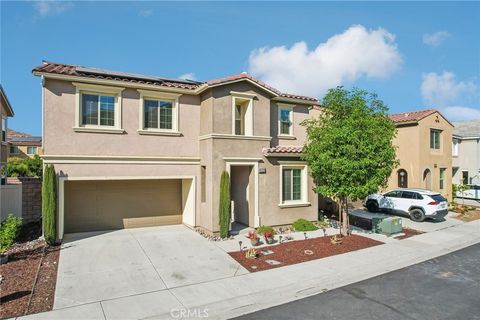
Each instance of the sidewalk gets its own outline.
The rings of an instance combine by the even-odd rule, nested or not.
[[[480,242],[480,220],[464,223],[399,241],[392,241],[382,245],[344,254],[275,269],[191,285],[183,286],[78,306],[22,317],[17,319],[182,319],[181,312],[193,318],[194,313],[209,319],[224,319],[252,312],[305,297],[369,278],[427,260]]]

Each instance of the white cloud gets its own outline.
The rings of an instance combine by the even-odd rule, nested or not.
[[[435,72],[422,74],[421,94],[425,105],[432,108],[436,108],[444,112],[448,119],[455,120],[480,119],[480,109],[466,106],[476,102],[478,93],[477,86],[473,81],[458,81],[454,72],[444,71],[440,74],[434,73]]]
[[[144,9],[146,10],[141,10],[138,12],[138,16],[143,17],[148,17],[152,15],[153,14],[153,10],[149,9]]]
[[[440,31],[435,33],[427,34],[423,34],[423,43],[430,46],[435,47],[439,45],[444,41],[452,35],[449,32],[445,31]]]
[[[186,73],[179,76],[179,79],[185,79],[192,80],[196,80],[196,78],[195,73],[191,72],[190,73]]]
[[[334,35],[325,42],[319,44],[315,49],[309,50],[305,41],[295,43],[290,49],[285,46],[255,49],[251,52],[249,60],[249,72],[260,79],[282,91],[320,97],[329,89],[346,83],[353,82],[363,76],[374,78],[386,78],[398,70],[402,63],[402,59],[395,42],[395,36],[384,29],[380,28],[373,30],[367,30],[363,25],[353,25],[342,33]]]
[[[40,16],[45,17],[51,15],[55,15],[60,14],[73,8],[74,6],[73,2],[69,1],[46,0],[38,0],[34,1],[33,5],[35,9]]]
[[[456,102],[458,98],[463,98],[467,95],[473,95],[476,91],[477,88],[474,82],[470,81],[457,81],[454,72],[444,71],[441,75],[434,72],[428,73],[422,75],[421,93],[423,99],[426,104],[436,106],[446,106]]]
[[[441,108],[441,111],[444,113],[447,118],[453,121],[460,120],[469,120],[480,119],[480,109],[473,108],[469,107],[456,106],[453,106],[449,107]]]

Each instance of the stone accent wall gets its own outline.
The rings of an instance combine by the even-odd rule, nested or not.
[[[27,223],[41,220],[42,210],[42,199],[41,194],[42,182],[40,178],[24,177],[20,177],[16,178],[9,178],[8,183],[22,183],[22,213],[23,223]]]

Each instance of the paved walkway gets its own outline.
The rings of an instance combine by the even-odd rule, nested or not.
[[[208,319],[223,319],[249,313],[309,296],[415,264],[480,242],[480,220],[452,226],[399,241],[391,241],[386,244],[344,254],[261,272],[243,274],[195,284],[180,285],[176,287],[154,290],[150,292],[112,299],[56,310],[51,312],[23,317],[22,319],[173,319],[179,319],[181,314],[197,314],[208,315]]]

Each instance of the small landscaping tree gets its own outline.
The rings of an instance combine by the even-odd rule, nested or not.
[[[310,172],[316,183],[315,189],[321,195],[330,197],[339,203],[340,234],[348,235],[348,222],[347,199],[357,200],[377,191],[386,185],[393,169],[397,166],[396,151],[392,143],[396,133],[396,129],[394,124],[387,115],[388,107],[375,95],[359,89],[347,90],[342,87],[338,87],[328,91],[323,100],[322,109],[318,118],[314,118],[304,121],[307,133],[307,139],[304,149],[304,160],[308,163]]]
[[[230,201],[230,178],[228,172],[224,171],[221,176],[220,187],[220,198],[219,215],[220,237],[223,238],[228,237],[229,233],[231,212],[230,208],[231,206]]]
[[[46,165],[43,179],[42,188],[42,209],[43,229],[44,237],[47,243],[51,245],[55,244],[56,240],[56,176],[55,171],[53,165]]]

